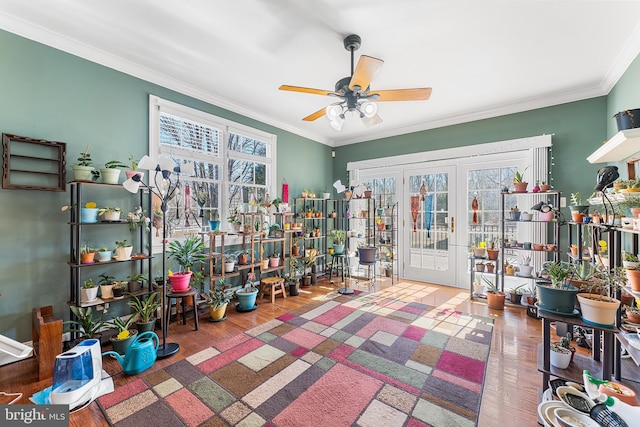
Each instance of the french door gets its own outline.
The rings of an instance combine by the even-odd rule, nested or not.
[[[407,279],[440,284],[455,284],[456,271],[455,236],[456,226],[455,203],[449,192],[456,189],[456,166],[439,166],[426,169],[411,169],[404,172],[403,197],[401,201],[403,216],[404,267],[403,274]]]

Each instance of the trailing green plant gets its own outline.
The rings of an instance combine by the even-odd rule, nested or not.
[[[71,306],[70,308],[73,314],[79,320],[70,320],[63,322],[66,325],[73,325],[73,327],[64,330],[64,332],[77,333],[84,338],[92,338],[98,334],[108,324],[103,319],[103,314],[102,312],[99,318],[94,318],[94,312],[90,306],[85,308],[81,307]]]
[[[147,298],[141,298],[131,293],[126,294],[132,297],[128,304],[138,315],[138,321],[142,323],[146,323],[150,321],[155,317],[157,310],[160,305],[160,296],[158,292],[150,293]]]

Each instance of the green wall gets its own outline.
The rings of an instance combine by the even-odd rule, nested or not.
[[[608,138],[612,137],[617,131],[616,122],[612,115],[624,110],[640,108],[640,54],[628,68],[625,73],[610,92],[607,98],[607,134]]]
[[[598,148],[606,136],[607,105],[605,96],[581,101],[452,126],[429,130],[391,138],[386,138],[337,148],[334,168],[337,178],[344,178],[346,174],[346,166],[348,162],[402,154],[407,154],[463,146],[473,145],[547,134],[552,134],[552,155],[554,159],[551,172],[554,187],[566,194],[578,191],[584,194],[591,194],[595,183],[595,173],[600,166],[587,163],[586,157]]]
[[[331,159],[331,148],[167,89],[0,30],[0,50],[3,54],[0,70],[0,130],[5,133],[66,142],[69,165],[89,143],[93,159],[98,164],[114,159],[126,160],[130,152],[137,158],[148,151],[148,95],[152,94],[272,133],[278,136],[277,178],[278,187],[284,177],[290,185],[290,196],[297,195],[304,188],[319,191],[330,189],[334,179],[346,179],[346,162],[380,157],[505,140],[553,133],[554,186],[567,194],[577,191],[590,194],[599,165],[589,165],[585,159],[612,133],[611,116],[621,109],[639,107],[633,100],[639,97],[640,64],[638,58],[609,96],[592,99],[485,120],[336,148],[336,159]],[[67,215],[60,213],[60,206],[68,204],[68,194],[40,191],[0,190],[0,203],[2,247],[0,289],[0,333],[20,341],[30,340],[31,312],[33,307],[53,305],[57,317],[68,318],[68,238]]]
[[[299,194],[303,187],[316,188],[318,182],[332,184],[331,148],[192,98],[0,30],[0,51],[3,55],[0,76],[0,132],[67,143],[68,177],[72,177],[70,166],[89,143],[95,165],[114,159],[127,160],[130,153],[139,158],[148,151],[148,95],[153,94],[174,102],[190,106],[277,135],[277,181],[278,195],[283,176],[289,182],[291,195]],[[0,190],[0,234],[2,241],[0,292],[0,334],[25,342],[31,338],[31,309],[52,304],[56,317],[67,319],[69,315],[67,310],[69,273],[67,265],[69,244],[68,215],[60,212],[60,207],[69,203],[69,194],[44,191]],[[309,167],[301,158],[308,158],[315,167]]]

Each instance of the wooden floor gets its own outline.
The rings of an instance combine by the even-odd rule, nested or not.
[[[537,414],[538,394],[542,381],[542,376],[537,370],[537,346],[541,341],[541,322],[526,315],[526,309],[519,307],[508,307],[503,311],[489,309],[483,300],[470,300],[468,290],[421,284],[419,302],[443,308],[451,307],[463,312],[487,316],[496,320],[483,394],[478,426],[537,426]],[[330,284],[326,281],[320,281],[318,285],[301,289],[300,295],[296,297],[278,298],[274,305],[264,298],[257,310],[247,313],[238,313],[233,307],[227,311],[227,320],[217,323],[210,322],[204,311],[199,318],[199,331],[194,330],[193,318],[187,319],[187,325],[170,323],[167,341],[180,344],[180,352],[172,357],[157,361],[152,370],[174,363],[213,344],[218,340],[234,335],[305,304],[342,286]],[[0,391],[25,393],[20,403],[29,403],[28,396],[52,384],[45,381],[38,383],[33,358],[0,367]],[[96,403],[92,403],[88,408],[71,415],[71,426],[107,426],[106,422]],[[104,358],[104,369],[113,376],[116,387],[137,378],[125,376],[115,360]],[[377,283],[376,290],[389,288],[390,281]],[[363,284],[352,283],[351,287],[367,289]]]

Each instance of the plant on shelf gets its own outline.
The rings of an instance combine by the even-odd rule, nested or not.
[[[176,240],[170,242],[168,248],[169,258],[173,259],[180,265],[180,272],[175,272],[169,275],[169,279],[175,292],[178,291],[189,289],[192,272],[191,267],[202,262],[207,258],[204,252],[204,244],[202,239],[198,236],[188,236],[184,241]]]
[[[227,222],[233,227],[235,231],[238,231],[238,226],[239,228],[242,224],[241,216],[237,209],[234,209],[227,218]]]
[[[74,174],[74,179],[78,181],[93,181],[97,180],[100,176],[100,172],[95,170],[91,156],[89,152],[90,145],[87,145],[85,151],[80,153],[80,155],[77,159],[77,162],[72,167]]]
[[[543,264],[543,268],[541,274],[543,277],[548,276],[551,282],[545,281],[536,282],[538,302],[538,308],[543,311],[554,312],[563,315],[575,315],[576,295],[580,290],[566,281],[574,271],[575,267],[571,264],[563,261],[554,261]]]
[[[136,230],[138,226],[144,224],[145,228],[145,231],[150,232],[150,218],[144,215],[144,211],[141,206],[136,206],[133,211],[128,213],[126,217],[127,223],[128,221],[130,231]]]
[[[118,207],[102,207],[104,208],[99,208],[98,213],[99,216],[102,216],[105,221],[119,221],[120,219],[121,209]]]
[[[126,168],[129,166],[128,165],[123,163],[123,162],[116,160],[112,160],[107,162],[106,162],[104,166],[108,169],[122,168]]]
[[[132,245],[128,244],[127,239],[120,241],[115,241],[116,249],[116,260],[123,261],[131,259],[131,254],[133,249]]]
[[[62,323],[68,325],[73,325],[73,327],[64,330],[65,333],[78,333],[82,339],[87,339],[99,337],[101,335],[100,331],[108,324],[103,319],[103,314],[102,312],[99,318],[94,318],[94,312],[90,306],[85,308],[81,307],[71,306],[70,308],[77,320],[69,320]]]
[[[98,290],[98,286],[94,282],[92,278],[89,278],[83,281],[83,285],[81,289],[81,303],[88,303],[94,301],[97,297]]]
[[[140,292],[143,287],[145,282],[148,282],[148,278],[142,273],[139,273],[134,275],[127,278],[129,292],[132,293]]]
[[[102,179],[104,184],[118,184],[119,177],[121,172],[119,168],[127,168],[127,164],[117,160],[112,160],[105,163],[103,168],[101,168]]]
[[[133,171],[137,171],[138,165],[139,163],[136,157],[134,157],[131,153],[128,159],[130,163],[132,172]]]
[[[568,333],[566,337],[561,338],[561,341],[557,343],[551,343],[550,345],[551,353],[550,357],[552,365],[558,368],[562,369],[566,369],[572,361],[575,347],[572,352],[570,344],[572,337],[571,333]]]
[[[528,168],[530,166],[527,166],[524,170],[523,172],[517,171],[516,172],[513,179],[514,184],[517,183],[524,183],[524,173]]]
[[[567,286],[565,282],[568,277],[576,270],[572,265],[563,261],[555,261],[553,262],[549,262],[544,265],[544,269],[549,277],[550,278],[552,287],[557,288],[562,288]]]
[[[484,281],[487,289],[487,301],[488,307],[494,309],[503,310],[505,301],[505,293],[499,290],[498,286],[491,280],[487,277],[483,275],[481,280]]]
[[[640,324],[640,308],[632,306],[626,305],[624,307],[624,311],[626,315],[627,319],[628,322],[636,324]]]
[[[514,176],[513,181],[515,189],[514,191],[517,192],[523,193],[527,191],[528,181],[527,183],[524,179],[524,173],[528,169],[528,165],[524,170],[523,172],[517,171],[516,172]]]

